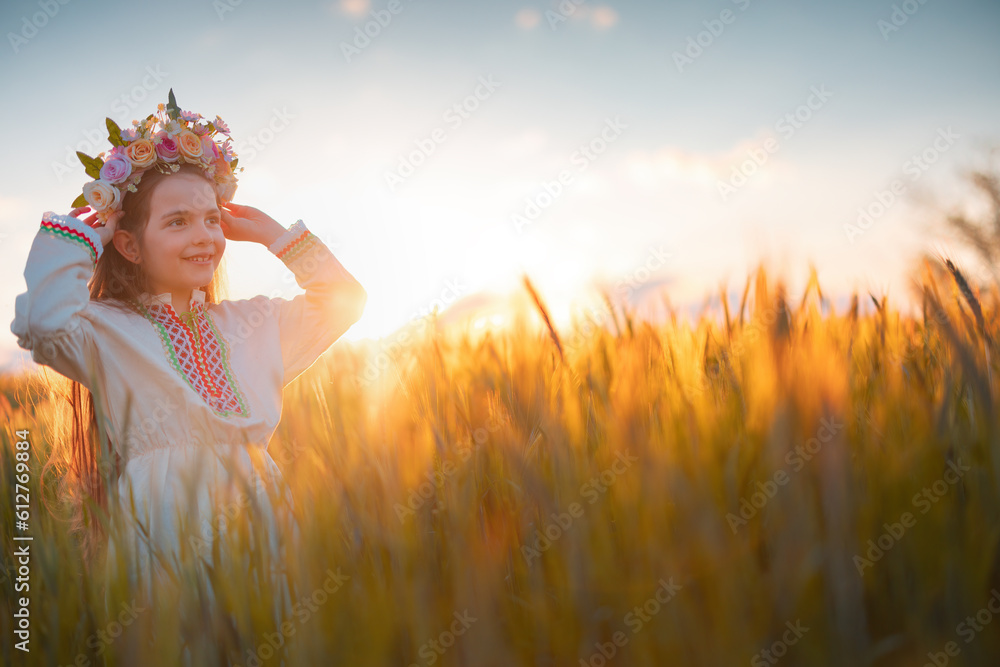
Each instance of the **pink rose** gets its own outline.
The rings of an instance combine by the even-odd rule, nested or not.
[[[203,150],[202,155],[202,160],[205,164],[209,164],[216,160],[219,156],[219,151],[217,146],[213,139],[210,136],[206,135],[201,137]]]
[[[100,179],[111,184],[118,184],[123,182],[132,174],[132,163],[123,151],[112,154],[104,163],[100,171]]]
[[[160,159],[169,163],[178,162],[180,158],[179,148],[176,139],[165,131],[161,131],[155,136],[156,144],[156,152]]]

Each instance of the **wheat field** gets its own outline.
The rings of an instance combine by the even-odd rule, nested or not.
[[[552,328],[543,297],[525,282],[537,308],[519,313],[510,327],[480,334],[434,326],[397,350],[363,383],[375,349],[340,343],[286,390],[283,421],[269,449],[292,490],[302,536],[287,558],[293,614],[276,617],[267,581],[222,568],[210,573],[219,598],[209,605],[190,570],[154,606],[138,604],[122,579],[86,570],[76,538],[39,501],[59,507],[54,479],[40,487],[41,464],[59,398],[35,380],[7,377],[3,386],[2,509],[3,663],[33,665],[179,665],[184,642],[197,665],[637,665],[995,665],[1000,654],[1000,404],[997,397],[1000,292],[967,284],[959,271],[929,264],[915,279],[920,313],[904,314],[888,298],[860,295],[841,313],[824,298],[815,274],[804,294],[791,295],[763,269],[748,278],[739,303],[728,301],[693,321],[675,317],[655,326],[615,307],[563,330]],[[32,500],[30,654],[15,649],[15,446],[17,429],[29,429],[33,445],[28,486]],[[253,511],[237,510],[221,533],[245,554],[254,573],[269,567],[260,545],[246,535]]]

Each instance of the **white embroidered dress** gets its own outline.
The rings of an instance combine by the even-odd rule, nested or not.
[[[149,592],[151,570],[162,574],[156,552],[169,562],[193,544],[201,556],[211,561],[213,540],[220,530],[220,512],[246,509],[256,500],[264,520],[261,530],[274,532],[273,493],[287,494],[287,487],[266,448],[281,416],[283,387],[307,369],[359,318],[365,303],[364,290],[314,234],[299,219],[267,248],[289,268],[305,293],[290,299],[264,297],[206,303],[204,291],[194,290],[190,312],[181,317],[172,308],[169,294],[141,295],[141,314],[121,310],[89,297],[88,283],[104,248],[95,230],[77,218],[47,212],[29,251],[25,272],[27,291],[17,296],[12,330],[20,347],[31,351],[33,359],[86,386],[106,412],[112,444],[124,463],[116,488],[122,509],[131,513],[131,501],[144,529],[131,533],[130,579]],[[183,545],[179,530],[187,522],[205,539]],[[283,560],[272,538],[274,564]],[[114,558],[115,545],[109,541],[109,565]],[[236,472],[242,481],[231,483]]]

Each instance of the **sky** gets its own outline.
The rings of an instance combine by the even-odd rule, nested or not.
[[[344,339],[380,338],[433,308],[475,312],[521,290],[521,275],[530,277],[560,323],[601,289],[640,308],[663,301],[699,304],[707,293],[739,292],[748,273],[761,261],[785,277],[791,289],[803,285],[813,264],[826,293],[841,298],[857,289],[905,299],[914,258],[923,250],[952,250],[932,227],[935,215],[966,198],[962,173],[996,157],[1000,135],[1000,2],[981,0],[798,2],[771,0],[680,2],[353,0],[267,3],[262,0],[179,0],[172,3],[5,1],[0,8],[0,80],[4,157],[0,164],[0,306],[10,322],[29,247],[44,211],[66,212],[88,178],[74,154],[107,151],[105,116],[123,126],[150,113],[172,88],[180,107],[228,122],[243,168],[235,202],[257,207],[288,227],[299,218],[322,239],[369,293],[366,311]],[[226,253],[231,298],[301,294],[286,268],[259,244],[228,242]],[[0,332],[0,367],[24,362],[8,323]]]

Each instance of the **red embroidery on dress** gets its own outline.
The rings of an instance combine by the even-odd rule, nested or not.
[[[61,235],[65,238],[70,238],[86,246],[89,250],[95,262],[98,258],[99,254],[96,247],[90,239],[83,233],[65,224],[53,220],[43,219],[40,226],[49,230],[57,235]]]
[[[225,414],[248,415],[248,410],[228,367],[228,352],[224,341],[220,341],[214,328],[208,320],[210,316],[202,303],[194,302],[192,314],[186,315],[190,325],[184,323],[171,306],[157,303],[150,304],[146,309],[149,318],[160,326],[161,339],[165,334],[168,339],[164,341],[169,346],[174,366],[181,371],[192,388],[216,411]]]

